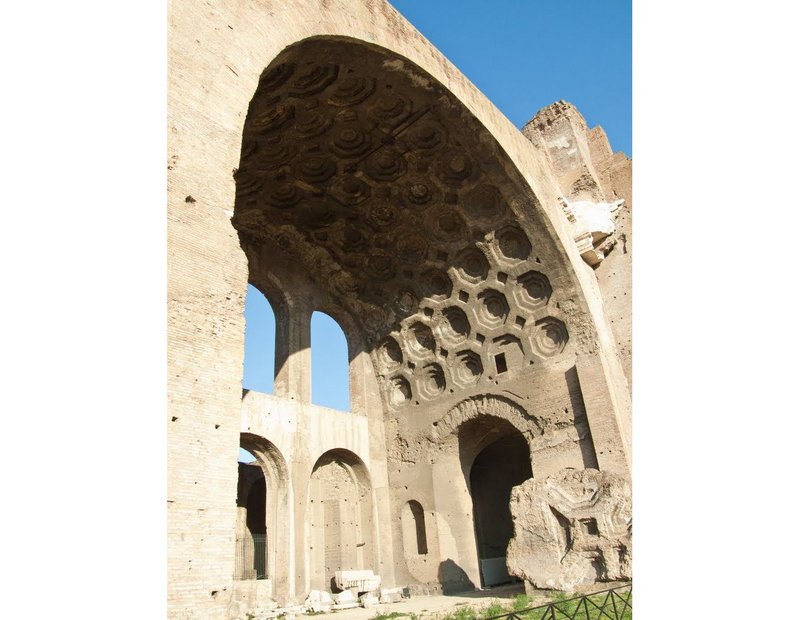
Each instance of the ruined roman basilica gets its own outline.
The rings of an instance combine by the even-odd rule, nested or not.
[[[631,579],[631,160],[612,151],[601,127],[589,128],[577,108],[562,100],[537,111],[521,132],[385,0],[272,0],[209,2],[172,1],[168,26],[168,617],[235,619],[266,601],[301,604],[310,592],[347,588],[346,579],[419,594],[463,592],[517,579],[532,589],[562,589]],[[340,325],[348,342],[350,411],[339,411],[310,404],[310,316],[324,311]],[[274,394],[243,390],[244,304],[248,283],[266,296],[276,319]],[[236,464],[240,446],[257,457],[254,465]]]

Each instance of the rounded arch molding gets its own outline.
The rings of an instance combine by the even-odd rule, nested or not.
[[[533,416],[529,415],[523,407],[512,400],[502,396],[494,395],[480,395],[463,400],[452,408],[438,421],[434,425],[431,433],[431,437],[435,444],[443,444],[456,441],[459,429],[467,422],[493,416],[509,423],[524,436],[529,443],[534,437],[543,435],[544,431],[540,422]]]
[[[288,485],[290,481],[287,464],[285,459],[277,446],[269,440],[262,436],[252,433],[242,432],[240,440],[241,446],[255,456],[259,464],[265,472],[265,477],[267,477],[274,483],[284,486]]]

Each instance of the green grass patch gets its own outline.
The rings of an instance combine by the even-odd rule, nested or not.
[[[416,615],[396,611],[386,614],[378,614],[372,617],[370,620],[391,620],[402,617],[409,617],[416,618]]]

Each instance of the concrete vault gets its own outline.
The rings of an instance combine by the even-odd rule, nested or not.
[[[173,6],[170,19],[170,387],[170,617],[237,618],[266,600],[301,603],[310,590],[334,588],[336,571],[373,570],[386,586],[407,586],[418,592],[456,591],[518,577],[533,543],[515,539],[512,488],[532,479],[526,501],[534,502],[549,480],[564,481],[564,470],[609,472],[623,481],[629,477],[629,391],[619,352],[626,333],[612,330],[604,314],[604,293],[578,245],[560,201],[575,198],[560,185],[579,163],[555,160],[543,141],[525,137],[385,2],[352,0],[341,10],[316,0],[288,4],[268,1],[255,5],[223,4],[206,15],[187,3]],[[311,405],[309,321],[316,309],[336,319],[348,341],[350,412]],[[248,281],[269,299],[276,321],[274,394],[241,391],[244,292]],[[263,567],[249,556],[240,570],[236,540],[254,541],[264,539]],[[256,465],[237,468],[233,455],[240,444],[256,456]],[[608,234],[591,260],[616,260]],[[195,58],[184,47],[197,36],[211,47]],[[611,200],[600,181],[591,198]],[[486,516],[503,513],[495,527]]]

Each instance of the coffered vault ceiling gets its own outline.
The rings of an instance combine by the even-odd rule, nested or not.
[[[522,230],[508,203],[520,199],[504,163],[506,159],[493,139],[461,103],[414,65],[385,51],[341,40],[311,39],[286,49],[263,73],[245,123],[240,166],[235,175],[237,193],[233,222],[249,251],[286,251],[362,325],[390,406],[435,398],[442,392],[515,375],[519,369],[562,353],[569,337],[558,312],[545,258],[549,254]]]

